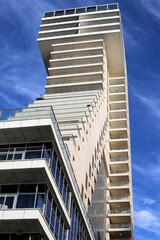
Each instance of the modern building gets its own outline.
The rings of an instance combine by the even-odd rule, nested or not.
[[[3,110],[1,114],[0,129],[0,239],[5,240],[115,240],[129,240],[133,239],[132,183],[131,176],[130,139],[128,103],[127,77],[120,12],[117,4],[104,5],[53,11],[44,14],[40,28],[38,43],[48,75],[44,95],[38,98],[26,108],[20,109]]]

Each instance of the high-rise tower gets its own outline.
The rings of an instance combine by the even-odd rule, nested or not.
[[[7,240],[50,240],[54,239],[65,240],[99,240],[124,239],[128,240],[133,239],[132,198],[130,148],[128,101],[127,79],[121,22],[118,4],[103,5],[54,11],[45,13],[40,28],[38,42],[45,66],[48,73],[46,87],[46,93],[31,104],[27,108],[2,111],[0,127],[0,239]]]

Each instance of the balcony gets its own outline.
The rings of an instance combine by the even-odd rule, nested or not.
[[[114,215],[122,214],[120,215],[130,214],[130,209],[112,209],[114,210],[110,210],[108,211],[108,215],[111,214],[116,214]]]
[[[2,172],[5,167],[5,162],[7,165],[7,161],[9,165],[10,164],[12,160],[13,161],[15,165],[19,166],[19,172],[20,170],[20,166],[16,160],[25,162],[24,163],[24,171],[22,168],[20,176],[17,172],[17,178],[21,177],[21,182],[23,178],[21,174],[25,176],[26,168],[26,167],[29,162],[29,160],[33,160],[32,166],[36,166],[36,161],[34,160],[46,160],[48,164],[48,166],[56,183],[59,190],[66,205],[67,206],[68,205],[69,193],[68,185],[67,184],[65,179],[64,181],[64,175],[60,166],[56,153],[51,150],[52,149],[47,149],[45,145],[43,144],[24,144],[22,145],[11,145],[7,148],[0,148],[0,161],[1,171],[0,169],[1,174],[0,181],[2,181]],[[28,167],[32,173],[35,171],[35,175],[37,175],[36,172],[37,170],[33,168],[30,168],[30,164]],[[32,178],[35,179],[31,177],[31,173],[27,173],[31,181]],[[17,169],[13,170],[13,164],[11,169],[13,173]],[[43,180],[43,175],[41,171],[41,177]],[[3,167],[2,169],[2,165],[3,163]],[[40,168],[40,163],[39,166]],[[46,177],[45,180],[46,182]]]
[[[108,229],[112,230],[121,229],[122,232],[122,229],[127,230],[131,230],[131,224],[109,224],[108,227]]]
[[[1,207],[0,212],[3,211],[3,215],[0,214],[1,218],[2,218],[0,222],[1,230],[5,228],[2,225],[2,221],[6,222],[6,226],[8,225],[7,221],[13,221],[13,229],[17,220],[21,220],[17,226],[25,232],[27,231],[27,227],[34,229],[35,232],[38,232],[38,226],[37,222],[42,223],[46,226],[41,229],[48,227],[53,234],[61,239],[66,237],[66,228],[64,222],[51,194],[47,190],[47,186],[44,184],[32,184],[28,185],[2,185],[1,188],[0,199]],[[55,239],[51,235],[49,239]],[[16,228],[12,231],[15,232]],[[9,193],[5,193],[6,190]],[[28,226],[24,226],[25,224]],[[12,227],[8,229],[11,229]]]
[[[128,158],[126,157],[111,157],[110,160],[110,162],[123,162],[128,161]]]
[[[129,186],[129,182],[111,182],[113,183],[108,183],[108,187],[125,187]]]
[[[128,195],[113,195],[115,196],[110,196],[108,197],[108,201],[111,201],[109,200],[114,201],[129,201],[130,200],[130,196]]]
[[[110,136],[110,140],[123,139],[127,139],[127,135],[125,134],[123,135],[112,135]]]
[[[125,175],[126,173],[128,176],[129,172],[128,170],[110,170],[110,174],[117,174],[115,175],[120,174],[124,175],[123,174]]]

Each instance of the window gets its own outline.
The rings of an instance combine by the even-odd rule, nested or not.
[[[67,15],[70,14],[74,14],[75,10],[76,9],[67,9],[65,14]]]
[[[97,9],[99,11],[107,10],[107,5],[100,5],[102,6],[98,6]]]
[[[54,12],[46,12],[44,16],[45,17],[52,17]]]
[[[35,194],[28,194],[24,195],[19,195],[18,197],[17,204],[16,208],[33,208],[34,206]]]
[[[64,15],[64,11],[56,11],[55,14],[55,16],[59,16]]]
[[[92,12],[96,11],[96,7],[87,7],[87,12]]]
[[[117,4],[110,4],[112,5],[108,5],[108,10],[118,9],[117,8]]]
[[[77,10],[76,8],[76,13],[85,13],[85,8],[78,8]]]

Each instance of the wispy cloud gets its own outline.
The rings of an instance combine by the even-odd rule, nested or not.
[[[139,93],[140,92],[136,91],[138,90],[132,87],[132,92],[134,96],[134,97],[138,98],[138,100],[142,103],[148,108],[148,112],[153,115],[157,118],[160,119],[160,99],[155,97],[145,95],[144,97],[144,95]]]
[[[140,210],[142,211],[135,212],[135,225],[139,228],[141,228],[151,232],[155,233],[160,236],[160,230],[159,232],[160,226],[160,218],[157,214],[152,212],[153,211],[145,210]]]
[[[139,0],[137,1],[136,2],[136,3],[138,7],[140,3],[141,5],[141,6],[145,8],[145,9],[148,13],[153,14],[151,15],[159,20],[160,16],[160,7],[159,0]]]

